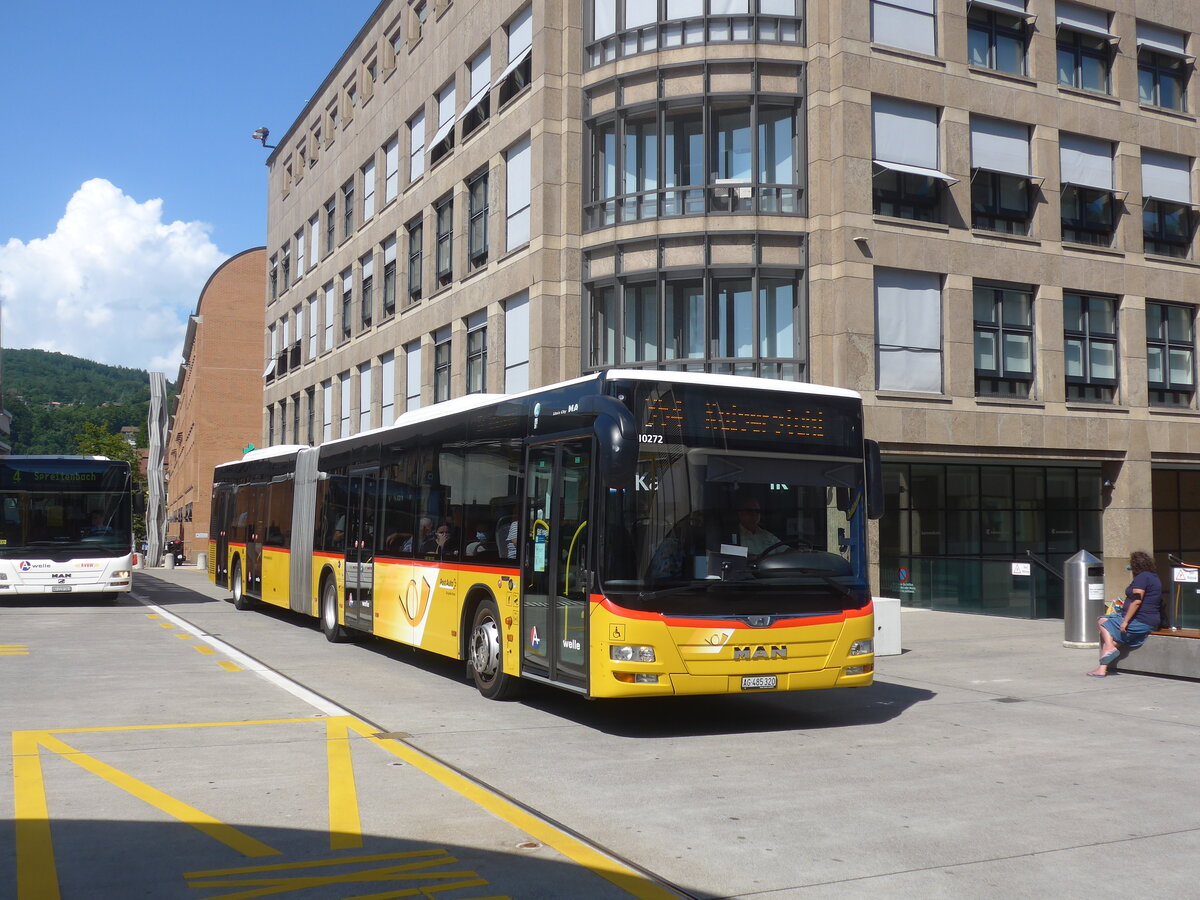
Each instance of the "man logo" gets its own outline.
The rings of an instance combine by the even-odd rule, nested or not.
[[[769,651],[763,644],[756,647],[733,647],[733,657],[734,661],[747,660],[787,659],[787,646],[772,645]]]

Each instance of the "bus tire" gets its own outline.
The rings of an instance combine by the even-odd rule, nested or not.
[[[242,575],[240,559],[235,558],[231,567],[230,576],[230,585],[233,596],[233,604],[235,609],[243,611],[251,609],[254,602],[245,594]]]
[[[344,626],[338,623],[337,586],[334,578],[327,576],[322,580],[319,615],[321,630],[329,642],[339,643],[349,641],[351,636],[349,630]]]
[[[502,659],[502,635],[499,613],[494,600],[487,598],[480,603],[474,614],[468,640],[468,667],[475,685],[481,694],[487,699],[500,700],[512,699],[518,695],[520,687],[518,679],[503,672]]]

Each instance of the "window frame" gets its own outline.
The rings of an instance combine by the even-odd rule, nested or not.
[[[1096,294],[1077,291],[1064,291],[1063,299],[1064,309],[1064,374],[1066,386],[1066,398],[1068,402],[1114,403],[1116,398],[1120,380],[1119,328],[1120,298],[1114,295]],[[1093,374],[1093,349],[1101,345],[1111,348],[1114,375],[1110,378]],[[1112,303],[1111,332],[1092,327],[1093,304]],[[1080,317],[1083,324],[1082,329],[1068,328],[1066,310],[1070,297],[1080,300]],[[1080,349],[1080,365],[1083,375],[1071,375],[1068,368],[1071,362],[1069,348],[1072,342],[1077,342]]]
[[[467,180],[468,214],[467,236],[468,240],[468,262],[471,267],[479,267],[487,263],[489,252],[488,218],[489,214],[489,171],[486,169]]]
[[[1021,76],[1029,76],[1029,41],[1030,29],[1028,19],[998,10],[969,4],[967,12],[967,28],[968,64],[1000,72]],[[999,43],[1000,38],[1007,38],[1020,48],[1020,65],[1016,70],[999,66]],[[986,62],[976,62],[971,58],[972,34],[982,34],[986,45],[988,58]],[[1010,20],[1012,24],[1001,20]]]
[[[1032,396],[1036,368],[1035,296],[1032,286],[982,282],[973,284],[973,309],[975,392],[976,397],[1013,397],[1028,399]],[[1028,338],[1029,372],[1023,372],[1010,366],[1007,350],[1008,338],[1017,336]],[[1027,321],[1023,323],[1014,322],[1005,306],[1011,295],[1022,295],[1026,301]],[[990,369],[981,368],[979,349],[981,335],[986,335],[991,342],[996,365]],[[980,302],[986,293],[991,293],[992,316],[985,321],[978,316]]]
[[[1168,303],[1164,301],[1146,300],[1147,379],[1148,405],[1173,408],[1192,408],[1195,402],[1196,390],[1196,358],[1195,339],[1196,307],[1189,304]],[[1174,353],[1186,353],[1189,361],[1190,382],[1177,384],[1171,380],[1171,358]],[[1189,333],[1186,338],[1171,338],[1170,311],[1173,309],[1186,312]],[[1166,379],[1155,379],[1151,364],[1151,350],[1157,350],[1163,363],[1158,372],[1166,374]]]

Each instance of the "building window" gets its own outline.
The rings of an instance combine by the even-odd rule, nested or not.
[[[367,254],[360,259],[361,273],[360,320],[363,327],[370,326],[373,316],[373,302],[374,298],[373,285],[373,277],[374,259],[373,254]]]
[[[410,166],[409,179],[410,183],[422,176],[424,171],[424,154],[425,120],[424,112],[420,111],[408,122],[409,132],[409,145]]]
[[[270,260],[269,275],[269,295],[271,303],[278,298],[278,279],[277,256],[272,256]]]
[[[384,262],[383,275],[383,314],[385,318],[392,315],[395,311],[396,301],[396,240],[393,236],[383,243],[383,258]]]
[[[434,333],[434,403],[441,402],[450,399],[451,358],[451,329],[447,326]]]
[[[486,263],[488,258],[488,172],[486,170],[467,182],[469,208],[468,239],[468,262],[471,267],[477,267]]]
[[[332,440],[333,435],[332,420],[333,411],[332,384],[332,380],[326,380],[322,382],[322,443]]]
[[[335,299],[335,290],[333,282],[329,282],[324,287],[324,320],[322,352],[332,350],[334,343]]]
[[[298,281],[304,274],[306,270],[306,236],[303,226],[295,235],[296,255],[296,280]]]
[[[317,265],[318,259],[318,244],[320,232],[320,219],[319,214],[314,214],[309,223],[309,269],[313,268]]]
[[[317,356],[317,298],[314,293],[307,300],[306,308],[307,326],[308,361],[312,361]]]
[[[877,43],[930,55],[936,54],[936,22],[934,12],[934,0],[871,0],[872,40]]]
[[[594,67],[616,59],[653,51],[659,48],[722,42],[767,42],[798,43],[801,36],[801,20],[797,0],[732,0],[709,3],[707,13],[704,0],[667,0],[662,4],[649,0],[592,0],[590,12],[590,42],[587,48],[589,64]]]
[[[316,397],[315,388],[307,388],[306,393],[306,443],[312,446],[316,446],[315,417],[315,411]]]
[[[1117,339],[1116,320],[1117,302],[1115,298],[1077,293],[1064,293],[1064,325],[1065,359],[1068,400],[1110,403],[1114,400],[1117,382]]]
[[[1116,38],[1109,33],[1109,14],[1105,11],[1059,0],[1056,4],[1057,33],[1057,59],[1058,83],[1064,86],[1104,94],[1110,94],[1110,71]]]
[[[972,228],[1012,234],[1029,234],[1032,215],[1034,187],[1031,176],[1029,127],[1023,124],[972,116],[971,123],[972,178],[971,183],[972,209]]]
[[[280,292],[283,293],[287,291],[291,285],[291,255],[290,246],[285,246],[282,252],[280,269],[281,277]]]
[[[1150,404],[1157,406],[1188,407],[1192,406],[1195,386],[1194,343],[1194,308],[1189,306],[1151,302],[1146,302],[1147,376]]]
[[[372,382],[372,367],[370,363],[364,363],[358,367],[359,393],[359,418],[358,431],[362,432],[371,428]]]
[[[390,351],[380,357],[381,379],[381,426],[385,427],[393,424],[395,417],[395,353]]]
[[[324,253],[326,256],[333,252],[336,243],[335,238],[336,208],[336,199],[332,197],[324,204],[325,222],[325,240]]]
[[[410,26],[410,44],[415,43],[421,39],[423,34],[423,30],[428,17],[428,6],[426,0],[419,0],[411,6]]]
[[[876,268],[875,277],[877,372],[878,389],[929,393],[942,393],[941,275],[935,273]]]
[[[470,97],[461,116],[463,122],[462,133],[464,140],[490,118],[491,58],[490,47],[486,47],[469,62],[470,80]]]
[[[299,443],[301,438],[300,431],[300,393],[292,395],[291,399],[292,419],[292,438],[294,443]]]
[[[267,411],[267,440],[268,446],[274,446],[275,442],[275,411],[274,406],[268,406]]]
[[[522,392],[529,389],[529,302],[527,292],[523,292],[505,301],[505,370],[504,391],[509,394]]]
[[[454,130],[456,106],[456,94],[455,83],[452,79],[436,96],[438,111],[438,127],[430,143],[430,164],[436,164],[454,148]]]
[[[531,179],[531,147],[530,140],[527,136],[505,152],[506,166],[506,249],[510,251],[529,242],[530,237]]]
[[[397,197],[398,193],[398,141],[394,138],[384,146],[385,160],[385,187],[384,204],[389,203]]]
[[[755,212],[794,214],[801,212],[799,129],[801,120],[795,101],[757,95],[737,108],[715,101],[705,109],[682,109],[666,105],[649,111],[624,112],[590,125],[591,156],[589,202],[585,210],[585,226],[588,230],[641,219],[712,212]]]
[[[1191,199],[1191,158],[1147,149],[1142,150],[1143,220],[1144,253],[1184,258],[1189,257],[1195,221]]]
[[[1112,143],[1100,139],[1062,133],[1060,137],[1060,159],[1062,240],[1107,247],[1112,245],[1116,227],[1116,197],[1113,187]]]
[[[347,339],[351,336],[352,328],[351,322],[353,286],[352,269],[346,269],[342,274],[341,320],[342,324],[342,338]]]
[[[420,408],[421,404],[422,369],[421,362],[421,344],[419,340],[404,345],[406,360],[406,395],[405,410],[412,410]]]
[[[793,379],[800,377],[799,274],[763,271],[735,276],[717,276],[708,280],[692,278],[630,278],[607,284],[598,284],[590,287],[590,365],[594,368],[616,365],[644,367],[665,364],[666,368]]]
[[[1187,52],[1187,35],[1146,22],[1137,22],[1139,103],[1183,112],[1186,108],[1186,86],[1192,62]]]
[[[466,390],[467,394],[487,392],[486,370],[487,366],[487,329],[486,312],[482,310],[467,318],[467,329]]]
[[[373,159],[362,167],[361,172],[363,183],[363,221],[365,222],[371,219],[375,213],[375,163]]]
[[[508,62],[499,79],[499,105],[502,107],[516,97],[531,82],[532,62],[532,6],[525,8],[506,28],[508,43]]]
[[[874,145],[873,210],[874,214],[923,221],[942,221],[942,195],[946,185],[956,183],[954,179],[939,169],[938,110],[933,107],[896,99],[876,96],[872,98],[873,136]]]
[[[342,205],[343,218],[342,239],[344,240],[350,237],[354,230],[355,212],[354,207],[355,189],[353,177],[342,186]]]
[[[1029,398],[1033,377],[1033,353],[1032,291],[1026,287],[976,284],[974,288],[974,346],[976,395]]]
[[[340,401],[339,437],[346,437],[350,435],[351,407],[351,376],[349,370],[339,375]]]
[[[1026,49],[1028,37],[1027,19],[1023,16],[1026,0],[1001,0],[1004,6],[1012,5],[1016,7],[1013,14],[973,4],[968,4],[968,60],[971,65],[1019,75],[1026,75]]]
[[[408,294],[410,303],[422,298],[423,252],[423,222],[419,219],[407,225],[408,247]]]
[[[448,285],[453,280],[453,245],[452,241],[453,223],[453,197],[447,197],[435,206],[436,229],[435,236],[436,241],[435,258],[436,275],[440,286]]]

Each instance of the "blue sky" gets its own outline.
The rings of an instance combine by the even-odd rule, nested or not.
[[[266,150],[249,136],[262,124],[281,137],[377,5],[377,0],[267,2],[263,0],[161,0],[140,1],[6,3],[0,35],[5,139],[0,144],[0,297],[4,307],[3,346],[38,346],[111,363],[175,372],[186,320],[208,275],[224,257],[265,242]]]

